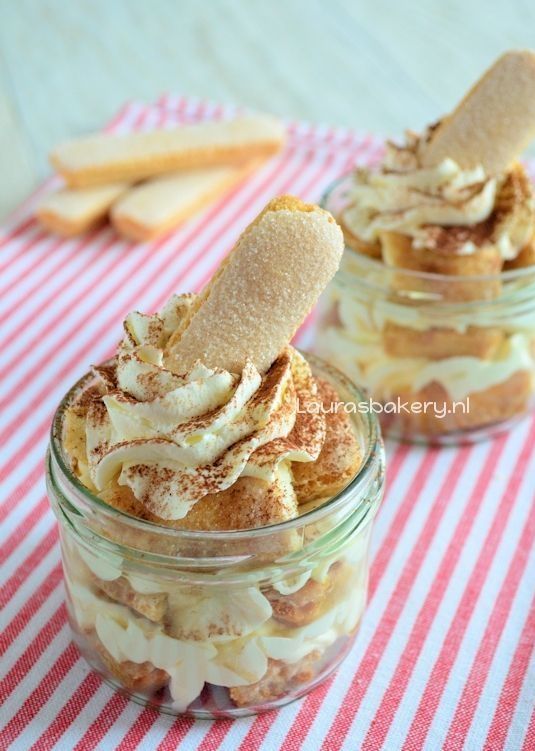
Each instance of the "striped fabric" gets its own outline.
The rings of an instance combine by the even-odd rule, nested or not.
[[[0,508],[1,544],[0,749],[53,749],[181,749],[205,751],[391,750],[446,749],[533,751],[535,747],[535,664],[532,656],[535,634],[535,503],[535,419],[527,419],[503,438],[469,447],[437,450],[389,445],[388,491],[374,531],[369,605],[356,645],[341,669],[328,683],[304,699],[277,712],[238,721],[200,722],[157,715],[115,694],[90,671],[71,642],[66,619],[56,524],[45,496],[43,460],[51,416],[63,393],[89,366],[110,356],[119,338],[122,318],[132,309],[155,311],[173,291],[196,290],[207,280],[240,231],[273,195],[290,192],[315,201],[330,181],[354,163],[369,164],[380,156],[381,143],[348,130],[291,122],[288,148],[246,183],[169,237],[144,246],[120,241],[108,227],[80,239],[61,240],[41,232],[32,217],[32,206],[55,182],[51,179],[8,221],[0,236],[1,405],[0,456],[3,503]],[[117,132],[232,115],[235,110],[192,99],[164,97],[152,106],[129,103],[109,127]],[[306,327],[300,343],[310,341]]]

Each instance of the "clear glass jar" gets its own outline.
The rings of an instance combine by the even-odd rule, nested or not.
[[[347,247],[340,270],[321,298],[314,350],[368,391],[381,420],[383,431],[391,436],[406,440],[436,443],[454,443],[488,437],[508,427],[532,408],[534,401],[535,373],[535,265],[484,276],[456,276],[395,268]],[[338,217],[347,203],[352,178],[348,175],[337,181],[325,194],[322,205]]]
[[[206,718],[242,716],[274,708],[298,698],[319,684],[338,666],[353,644],[365,605],[368,574],[368,546],[372,524],[384,487],[384,453],[376,416],[350,407],[363,459],[359,471],[346,488],[324,504],[311,503],[298,518],[268,527],[232,532],[192,532],[154,524],[116,510],[91,493],[72,473],[61,441],[65,408],[92,380],[88,374],[65,396],[55,416],[47,462],[48,494],[59,524],[69,617],[76,644],[90,665],[110,684],[141,704],[152,705],[164,712]],[[345,404],[359,405],[364,397],[345,377],[315,358],[307,356],[316,374],[332,382]]]

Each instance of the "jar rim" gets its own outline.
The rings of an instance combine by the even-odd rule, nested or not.
[[[426,272],[410,269],[389,267],[382,261],[358,252],[346,244],[345,252],[355,257],[371,270],[392,273],[400,273],[408,278],[438,282],[443,284],[465,282],[477,283],[508,282],[514,281],[535,275],[535,265],[505,270],[495,274],[469,275],[452,275],[433,272]],[[333,180],[323,193],[320,200],[320,206],[326,210],[332,212],[331,202],[334,194],[340,187],[352,177],[353,171],[350,171]],[[474,300],[470,302],[478,304],[486,300]]]
[[[94,375],[90,370],[80,378],[65,394],[55,412],[51,428],[48,464],[52,458],[67,482],[73,486],[92,512],[96,511],[122,523],[145,532],[160,533],[170,537],[186,540],[235,542],[252,536],[259,537],[282,533],[318,521],[331,512],[343,506],[346,501],[356,493],[361,494],[361,501],[353,511],[358,511],[365,500],[364,490],[370,486],[373,481],[383,453],[382,440],[378,419],[372,409],[358,413],[367,431],[363,441],[364,449],[361,463],[354,476],[345,487],[331,498],[318,506],[292,519],[260,527],[234,530],[191,530],[172,527],[136,517],[110,505],[84,485],[72,471],[62,446],[63,417],[66,409],[73,397]],[[343,390],[349,392],[356,403],[368,402],[368,395],[341,372],[313,354],[307,352],[306,357],[313,368],[326,372],[335,381],[334,385],[341,385]],[[113,358],[105,363],[113,363]]]

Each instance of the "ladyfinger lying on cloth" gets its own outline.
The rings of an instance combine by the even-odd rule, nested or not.
[[[66,237],[79,235],[96,226],[106,219],[110,208],[117,199],[127,191],[130,186],[129,182],[117,182],[99,186],[79,189],[63,189],[48,195],[39,206],[36,213],[39,221],[46,229],[56,234]]]
[[[279,151],[284,143],[285,129],[281,122],[269,116],[259,115],[249,115],[230,120],[182,126],[171,129],[125,134],[95,134],[61,144],[50,155],[51,163],[69,185],[79,187],[126,180],[135,181],[178,170],[225,164],[240,164],[248,160],[267,157]]]
[[[154,178],[128,191],[114,206],[111,212],[112,223],[120,234],[133,241],[142,242],[153,239],[167,232],[217,199],[252,173],[262,163],[259,159],[239,165],[225,165],[188,170]]]

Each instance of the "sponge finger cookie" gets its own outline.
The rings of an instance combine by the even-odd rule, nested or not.
[[[113,207],[111,214],[112,223],[119,233],[128,239],[139,242],[148,241],[168,231],[200,210],[251,174],[263,162],[257,160],[238,166],[220,166],[184,171],[154,178],[128,191]]]
[[[460,102],[456,109],[435,128],[428,143],[422,153],[422,161],[425,166],[432,166],[447,158],[453,159],[465,169],[482,165],[489,174],[497,173],[505,169],[528,145],[535,136],[535,53],[525,50],[508,52],[501,56]]]
[[[373,258],[382,259],[381,243],[377,242],[370,243],[363,240],[354,233],[345,220],[343,212],[338,219],[341,228],[343,232],[345,243],[352,249],[362,254]]]
[[[95,647],[103,663],[110,672],[119,682],[123,686],[131,691],[142,692],[150,694],[155,693],[167,685],[170,677],[168,673],[160,668],[156,668],[153,664],[147,661],[140,663],[128,660],[120,662],[114,658],[95,635]]]
[[[185,325],[171,337],[167,347],[167,366],[180,372],[186,371],[199,361],[208,367],[218,367],[236,373],[241,372],[247,360],[251,360],[262,374],[267,370],[294,334],[337,269],[344,249],[342,232],[330,214],[314,205],[306,204],[290,195],[272,200],[241,236],[234,248],[198,299]]]
[[[450,300],[465,300],[488,299],[496,297],[501,292],[501,284],[499,278],[487,279],[470,279],[470,277],[497,277],[501,271],[502,259],[498,248],[490,244],[486,244],[478,248],[472,253],[465,255],[431,250],[427,248],[415,248],[410,237],[396,232],[382,232],[381,237],[385,265],[403,270],[422,272],[428,274],[458,277],[458,279],[444,279],[399,273],[393,277],[393,288],[404,290],[410,289],[425,292],[433,296]]]
[[[232,700],[238,707],[243,707],[263,704],[281,697],[290,690],[297,690],[299,686],[312,680],[317,671],[317,667],[322,653],[318,650],[314,650],[296,662],[291,664],[280,660],[269,659],[266,673],[261,680],[254,684],[229,688],[229,693]]]
[[[300,589],[290,594],[282,594],[273,588],[265,592],[273,608],[273,617],[279,622],[289,627],[299,628],[311,623],[329,609],[341,594],[344,589],[351,586],[353,571],[344,561],[339,560],[331,565],[326,575],[321,581],[311,578]]]
[[[167,595],[163,593],[139,593],[133,588],[126,577],[122,576],[117,579],[109,580],[105,580],[95,577],[95,585],[111,599],[127,606],[136,612],[153,622],[161,622],[166,614],[167,608]]]
[[[426,358],[432,360],[439,360],[450,357],[463,356],[471,356],[486,359],[490,359],[495,355],[505,338],[505,331],[497,327],[485,327],[469,326],[464,332],[445,327],[434,327],[423,330],[419,330],[399,325],[391,321],[387,321],[382,332],[384,349],[389,356],[398,357]]]
[[[515,258],[505,262],[504,265],[504,270],[508,270],[527,267],[535,264],[535,236],[525,245],[523,247]]]
[[[298,503],[305,503],[333,496],[342,489],[356,473],[361,462],[360,448],[349,417],[340,407],[343,406],[336,391],[327,381],[317,378],[318,392],[326,422],[326,434],[322,449],[317,460],[310,463],[296,462],[292,464],[293,481]]]
[[[61,144],[50,155],[51,163],[70,186],[81,187],[125,180],[134,181],[177,170],[225,164],[239,164],[245,161],[269,156],[279,151],[284,142],[285,130],[281,122],[272,117],[257,115],[251,115],[228,121],[213,122],[184,126],[172,129],[122,135],[96,134]]]
[[[402,401],[413,404],[447,407],[448,413],[444,415],[438,413],[433,409],[416,411],[411,409],[405,414],[396,415],[396,432],[409,435],[418,434],[436,436],[450,432],[467,430],[471,428],[481,428],[501,421],[510,419],[525,411],[532,394],[532,376],[528,370],[518,370],[505,380],[492,386],[470,393],[467,408],[457,408],[458,404],[449,394],[442,384],[434,381],[417,391],[400,391],[398,395]]]
[[[80,189],[64,189],[47,196],[39,206],[36,213],[39,221],[45,228],[54,233],[66,237],[75,236],[83,233],[96,226],[106,219],[109,210],[112,206],[129,188],[130,184],[126,182],[118,182],[99,186]]]

